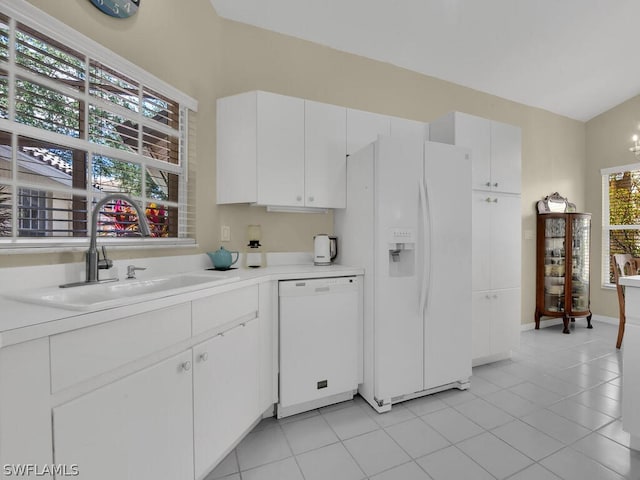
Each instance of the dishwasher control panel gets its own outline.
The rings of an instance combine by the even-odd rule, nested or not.
[[[353,290],[357,290],[359,283],[358,277],[354,276],[348,277],[335,277],[306,279],[279,281],[279,292],[280,296],[335,292]]]

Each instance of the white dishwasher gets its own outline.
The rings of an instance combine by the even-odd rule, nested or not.
[[[279,362],[280,366],[278,416],[280,418],[352,398],[358,387],[360,372],[362,338],[359,277],[351,276],[285,281],[279,281]]]

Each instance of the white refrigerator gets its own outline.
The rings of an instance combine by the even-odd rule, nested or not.
[[[470,150],[450,145],[405,138],[380,137],[377,141],[347,158],[347,208],[334,212],[335,230],[340,242],[338,262],[364,266],[364,381],[358,391],[379,412],[388,411],[394,403],[450,388],[468,389],[471,370],[471,156]]]

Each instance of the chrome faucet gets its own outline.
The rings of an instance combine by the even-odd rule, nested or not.
[[[115,200],[121,200],[125,201],[131,205],[137,213],[139,228],[142,236],[148,237],[152,235],[150,229],[145,213],[129,196],[121,194],[110,194],[98,201],[93,210],[91,220],[91,235],[89,248],[86,253],[86,280],[83,282],[78,282],[62,285],[59,287],[70,287],[90,284],[99,283],[98,270],[111,268],[112,262],[106,256],[106,251],[104,245],[102,249],[104,260],[99,260],[99,255],[97,247],[97,226],[100,209],[106,204]],[[118,279],[109,279],[103,281],[112,281]]]
[[[135,210],[137,214],[139,227],[142,236],[148,237],[152,235],[147,221],[145,212],[128,196],[121,194],[112,194],[104,197],[96,204],[93,210],[91,222],[91,235],[89,248],[86,254],[86,283],[94,283],[99,281],[98,276],[98,270],[101,266],[99,260],[99,256],[97,248],[97,226],[100,209],[106,204],[114,200],[123,200],[130,204]],[[101,268],[110,268],[105,254],[105,265]],[[103,254],[105,252],[103,246]]]

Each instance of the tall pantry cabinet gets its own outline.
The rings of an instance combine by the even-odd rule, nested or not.
[[[517,127],[459,112],[452,112],[430,123],[430,140],[466,147],[472,150],[472,266],[472,361],[474,366],[510,357],[512,349],[518,345],[521,313],[521,129]]]

